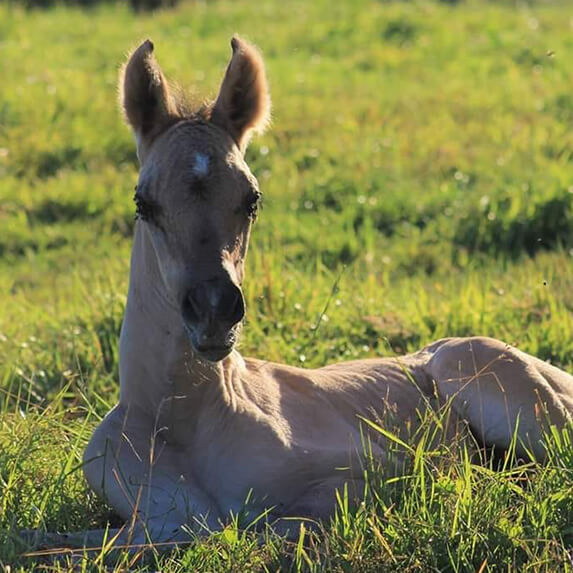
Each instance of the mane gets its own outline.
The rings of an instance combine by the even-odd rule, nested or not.
[[[208,121],[211,117],[212,110],[214,105],[214,101],[208,100],[197,101],[191,94],[176,83],[169,82],[169,88],[172,101],[176,111],[176,117],[177,121],[187,120],[204,121]]]

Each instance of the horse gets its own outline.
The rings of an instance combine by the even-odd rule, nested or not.
[[[359,503],[364,489],[364,440],[367,433],[369,453],[384,467],[394,464],[387,439],[360,421],[389,419],[400,440],[417,425],[421,414],[448,402],[454,423],[465,423],[484,446],[508,448],[514,439],[517,454],[543,460],[547,453],[543,435],[548,425],[565,426],[573,416],[573,376],[502,341],[486,337],[446,338],[399,358],[371,358],[306,369],[243,356],[235,349],[246,309],[242,289],[249,238],[261,195],[257,181],[244,160],[250,136],[265,129],[269,121],[271,98],[260,51],[236,35],[231,39],[232,55],[215,101],[192,110],[169,84],[155,58],[153,42],[146,40],[130,54],[120,77],[121,107],[136,140],[140,171],[135,193],[136,215],[128,294],[120,338],[119,401],[98,426],[85,451],[83,469],[89,486],[115,510],[128,525],[114,531],[91,531],[57,537],[61,543],[100,544],[105,537],[120,545],[167,544],[189,541],[191,532],[216,531],[248,504],[252,515],[262,514],[278,530],[292,518],[327,520],[335,511],[337,491],[350,490],[351,503]]]

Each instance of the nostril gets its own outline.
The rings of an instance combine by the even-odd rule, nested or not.
[[[245,312],[245,308],[244,299],[241,291],[238,287],[234,287],[235,289],[235,299],[232,307],[229,314],[229,318],[232,324],[235,324],[241,320],[244,316]]]
[[[183,302],[183,313],[186,320],[190,322],[194,322],[198,321],[203,313],[203,309],[202,306],[198,300],[196,290],[193,290],[188,293]]]
[[[216,284],[205,281],[188,292],[182,303],[182,314],[187,323],[198,323],[216,321],[222,321],[228,325],[234,325],[242,319],[245,313],[245,306],[241,289],[232,283]]]

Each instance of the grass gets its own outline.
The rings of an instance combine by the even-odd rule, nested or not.
[[[315,367],[335,360],[404,353],[443,336],[482,334],[499,337],[573,372],[573,156],[570,9],[563,2],[498,3],[470,0],[453,5],[432,1],[264,2],[223,1],[182,3],[176,10],[134,15],[119,3],[82,10],[66,7],[25,11],[13,5],[0,4],[0,53],[3,64],[0,112],[0,562],[17,570],[32,570],[42,562],[24,557],[10,533],[22,529],[73,530],[101,527],[117,518],[87,490],[80,469],[81,453],[95,424],[117,399],[118,335],[124,307],[133,216],[131,197],[137,171],[134,144],[116,109],[116,72],[128,49],[143,37],[152,36],[164,71],[200,97],[214,94],[230,52],[229,39],[237,30],[264,51],[274,102],[273,128],[248,149],[247,159],[265,195],[264,208],[253,231],[245,288],[249,316],[240,347],[244,354]],[[371,467],[366,505],[349,511],[341,493],[338,515],[319,541],[306,538],[291,548],[270,536],[262,546],[253,534],[233,527],[139,569],[171,571],[205,570],[464,571],[567,571],[573,569],[573,485],[572,432],[552,435],[550,462],[493,472],[488,464],[476,464],[464,445],[437,450],[421,437],[404,478],[394,479]],[[82,566],[96,570],[101,566],[92,558]]]

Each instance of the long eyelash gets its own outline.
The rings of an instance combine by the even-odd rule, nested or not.
[[[247,207],[247,213],[249,218],[254,221],[257,216],[262,197],[262,193],[259,191],[255,191],[252,195],[248,197],[247,202],[246,209]]]
[[[135,188],[135,193],[133,197],[136,207],[135,218],[144,221],[149,221],[153,214],[153,206],[145,201],[137,192],[137,185]]]

